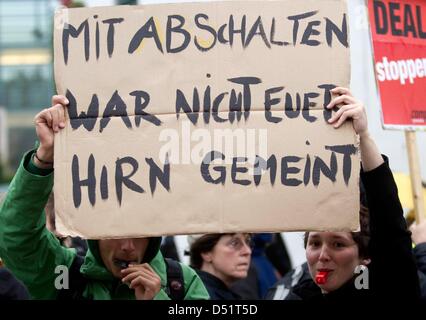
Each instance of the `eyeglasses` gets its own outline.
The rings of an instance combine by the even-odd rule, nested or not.
[[[226,241],[226,246],[230,247],[231,248],[236,251],[238,251],[242,249],[245,243],[251,250],[253,247],[253,242],[251,238],[251,236],[247,236],[243,239],[242,239],[238,237],[232,237],[227,243]]]

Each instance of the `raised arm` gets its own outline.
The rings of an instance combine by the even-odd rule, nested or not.
[[[53,185],[53,153],[54,133],[58,131],[65,126],[64,119],[66,99],[60,95],[52,98],[52,107],[44,110],[35,117],[35,126],[40,145],[36,151],[30,151],[25,155],[9,188],[8,194],[0,209],[0,254],[6,265],[28,288],[32,297],[46,299],[56,298],[55,279],[59,274],[55,274],[55,268],[59,265],[70,266],[75,254],[73,251],[61,247],[55,236],[46,229],[44,209]]]
[[[384,161],[374,141],[369,134],[367,118],[363,103],[354,98],[348,88],[337,87],[331,90],[332,93],[339,96],[331,101],[327,108],[331,109],[337,106],[342,105],[336,113],[329,119],[329,123],[333,125],[336,128],[340,127],[347,119],[352,119],[354,129],[360,138],[360,149],[363,171],[370,171],[380,166]]]
[[[346,119],[352,119],[354,130],[360,135],[360,149],[363,170],[361,174],[361,179],[366,190],[369,213],[370,242],[369,247],[371,262],[369,267],[370,288],[384,298],[415,299],[419,297],[419,285],[415,263],[411,251],[411,243],[410,234],[407,229],[398,195],[397,187],[388,164],[380,153],[375,143],[368,132],[366,113],[362,103],[353,98],[349,90],[345,88],[335,88],[332,92],[339,96],[334,98],[328,107],[340,106],[338,111],[334,115],[329,122],[338,128]]]

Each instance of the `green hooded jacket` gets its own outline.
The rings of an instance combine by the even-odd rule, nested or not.
[[[6,198],[0,207],[0,254],[5,264],[27,287],[33,299],[55,299],[59,292],[56,288],[63,284],[64,267],[70,268],[76,254],[75,249],[71,249],[61,246],[57,238],[45,228],[44,208],[53,187],[53,172],[46,172],[42,175],[31,173],[33,151],[25,155],[11,184]],[[89,299],[135,299],[134,291],[111,274],[105,267],[100,257],[97,240],[89,241],[89,248],[80,271],[87,280],[87,285],[82,296]],[[160,245],[160,238],[150,238],[146,256],[150,265],[161,278],[161,289],[154,299],[159,300],[165,300],[170,299],[164,290],[167,285],[166,265],[159,249]],[[195,272],[188,266],[182,264],[185,292],[184,300],[200,300],[209,299],[209,296],[202,282]]]

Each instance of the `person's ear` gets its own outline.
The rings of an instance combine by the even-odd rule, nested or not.
[[[201,256],[203,260],[204,261],[208,263],[211,263],[212,261],[212,253],[210,252],[204,252],[206,253],[201,253]]]

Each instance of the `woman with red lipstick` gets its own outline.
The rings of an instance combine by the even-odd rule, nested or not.
[[[340,127],[344,121],[351,118],[354,129],[359,136],[362,166],[361,175],[362,184],[365,188],[366,202],[361,201],[361,232],[308,232],[305,236],[305,245],[307,262],[313,281],[306,281],[295,286],[288,298],[307,300],[360,300],[367,301],[373,299],[419,299],[419,286],[415,262],[412,255],[410,234],[406,226],[401,205],[398,198],[397,188],[386,158],[381,155],[368,130],[366,114],[363,104],[355,99],[348,89],[339,87],[332,90],[332,93],[337,95],[326,108],[331,109],[335,107],[340,108],[328,122],[336,128]]]

